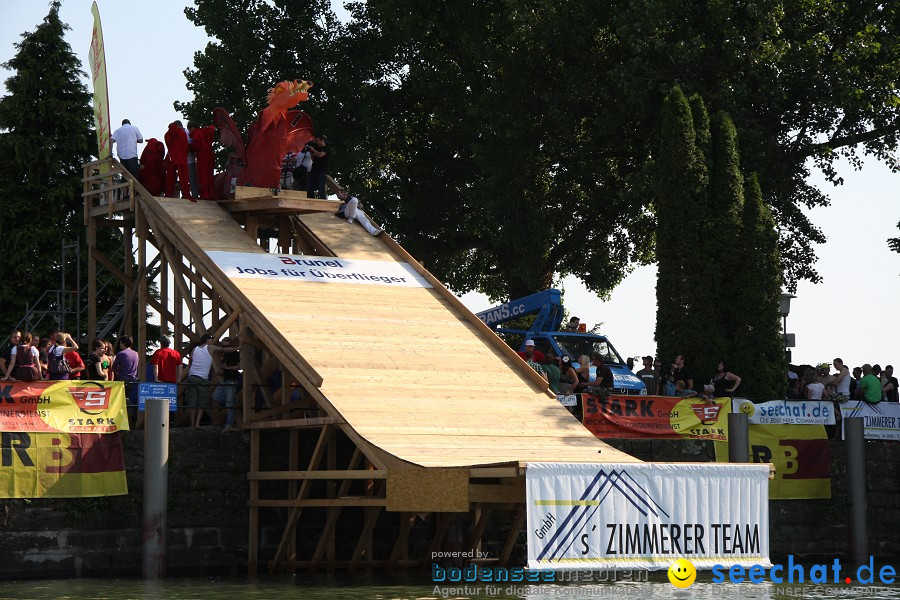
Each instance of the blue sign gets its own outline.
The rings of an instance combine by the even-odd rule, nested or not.
[[[160,400],[167,400],[169,403],[169,411],[174,413],[177,409],[177,404],[176,400],[177,394],[177,385],[172,383],[139,383],[139,411],[145,411],[145,403],[147,399]]]

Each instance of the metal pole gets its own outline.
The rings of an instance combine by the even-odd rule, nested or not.
[[[849,539],[851,560],[856,566],[867,563],[869,552],[867,529],[867,480],[865,455],[864,422],[862,417],[845,417],[843,423],[847,455],[846,462],[847,480],[849,495]]]
[[[166,565],[167,493],[167,470],[169,439],[169,404],[167,399],[146,399],[144,463],[142,571],[143,578],[158,579],[165,577]]]
[[[77,237],[75,250],[76,254],[76,286],[75,290],[76,312],[76,318],[77,336],[81,339],[85,340],[85,346],[87,347],[90,341],[85,338],[81,338],[82,334],[81,323],[81,279],[80,256],[80,236]]]
[[[749,435],[748,416],[743,413],[728,413],[728,438],[729,463],[750,463],[749,450]]]

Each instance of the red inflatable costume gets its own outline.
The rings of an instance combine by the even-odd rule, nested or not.
[[[294,151],[312,138],[312,123],[308,115],[298,110],[289,110],[308,98],[308,90],[313,86],[310,81],[280,81],[268,94],[269,105],[259,114],[258,119],[250,125],[246,149],[233,121],[223,108],[216,108],[213,115],[215,124],[219,130],[221,143],[236,150],[229,159],[226,172],[216,175],[215,188],[221,197],[231,197],[230,189],[231,181],[235,180],[236,184],[267,188],[280,188],[282,159],[288,151]]]
[[[190,130],[191,138],[191,149],[195,152],[197,175],[200,193],[200,197],[204,199],[215,199],[213,188],[213,176],[214,158],[212,146],[215,134],[215,129],[212,125],[200,128],[194,128]]]
[[[166,170],[164,162],[165,150],[164,144],[155,138],[148,139],[140,158],[140,164],[141,166],[138,177],[139,181],[150,194],[154,196],[162,196],[165,190]]]
[[[173,122],[169,126],[164,138],[169,153],[165,160],[166,168],[166,196],[175,198],[175,180],[177,172],[183,198],[195,201],[190,192],[189,170],[187,161],[188,143],[187,134],[179,122]]]

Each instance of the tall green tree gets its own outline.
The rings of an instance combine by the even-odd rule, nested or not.
[[[14,73],[5,82],[7,94],[0,99],[0,196],[0,237],[4,245],[2,280],[7,283],[0,288],[0,325],[11,328],[22,318],[25,304],[36,301],[46,289],[59,289],[60,270],[74,265],[60,264],[60,242],[83,237],[81,186],[82,165],[98,152],[92,125],[93,118],[89,94],[82,80],[81,64],[64,38],[68,26],[59,20],[59,1],[53,1],[46,19],[32,32],[25,33],[16,45],[17,54],[3,66]]]
[[[707,157],[700,149],[709,146],[709,122],[700,99],[689,101],[677,85],[666,97],[662,109],[660,144],[656,165],[657,229],[656,240],[658,268],[656,337],[659,355],[666,365],[679,354],[684,354],[693,369],[699,368],[696,358],[705,346],[707,334],[705,291],[697,285],[703,285],[702,275],[707,272],[704,238],[707,210],[708,177]]]
[[[756,173],[746,179],[739,241],[744,267],[740,275],[741,292],[731,304],[732,326],[736,342],[733,347],[736,370],[743,378],[741,394],[749,397],[766,399],[783,397],[787,364],[781,333],[779,310],[781,291],[781,261],[778,244],[778,236],[773,216],[765,204]]]
[[[702,99],[694,95],[688,101],[677,85],[664,100],[661,121],[660,146],[656,164],[658,281],[657,286],[657,339],[659,355],[667,365],[678,353],[685,355],[697,390],[722,360],[743,377],[742,394],[764,399],[782,396],[785,364],[779,331],[778,304],[781,287],[781,262],[778,246],[778,237],[770,210],[765,206],[755,174],[745,185],[741,174],[737,132],[729,116],[719,111],[711,125]]]
[[[730,116],[720,111],[713,121],[713,141],[710,152],[709,229],[705,240],[709,263],[715,265],[716,274],[707,283],[713,296],[717,299],[715,308],[711,316],[716,322],[710,326],[717,330],[716,339],[722,344],[716,349],[719,353],[711,368],[721,360],[729,362],[741,372],[745,371],[742,365],[734,365],[733,349],[743,342],[736,338],[732,321],[731,307],[742,294],[741,276],[745,268],[744,258],[739,241],[741,229],[741,214],[744,202],[743,195],[744,181],[740,168],[737,133]]]
[[[497,299],[536,291],[560,275],[575,274],[600,295],[610,291],[634,264],[652,262],[654,224],[651,168],[659,142],[661,101],[674,84],[703,98],[712,115],[727,110],[740,132],[740,157],[765,183],[765,201],[778,221],[786,283],[816,279],[814,245],[825,240],[801,208],[827,204],[827,199],[806,181],[812,164],[820,167],[837,183],[834,160],[867,153],[896,167],[900,111],[897,93],[898,4],[867,0],[852,3],[781,0],[731,3],[718,0],[614,0],[599,11],[591,0],[438,1],[425,6],[414,0],[370,0],[350,5],[353,21],[340,28],[319,0],[314,2],[198,0],[188,14],[218,40],[197,57],[188,82],[199,95],[187,112],[206,115],[217,103],[232,108],[257,105],[271,81],[299,72],[318,82],[308,109],[335,141],[334,174],[354,189],[397,237],[456,291],[478,289]]]

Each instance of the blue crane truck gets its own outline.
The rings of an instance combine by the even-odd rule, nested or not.
[[[595,352],[603,356],[605,364],[609,366],[614,376],[614,393],[646,395],[646,387],[640,379],[632,373],[608,339],[603,335],[565,331],[559,331],[563,318],[563,309],[560,290],[548,289],[480,312],[475,315],[520,352],[524,349],[525,340],[532,339],[535,343],[535,349],[545,354],[549,353],[560,357],[568,355],[575,364],[582,355],[592,356]],[[531,327],[527,330],[503,328],[503,324],[515,319],[532,314],[536,315]]]

